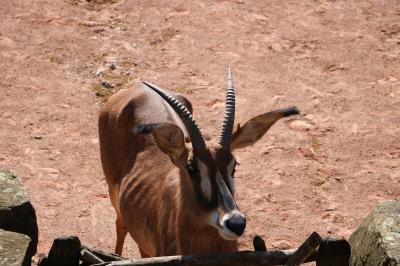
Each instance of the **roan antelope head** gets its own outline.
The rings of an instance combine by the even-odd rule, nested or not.
[[[168,155],[173,163],[189,181],[192,190],[196,196],[194,200],[206,214],[204,222],[217,229],[221,237],[227,240],[235,240],[243,234],[246,226],[246,217],[239,209],[234,198],[235,192],[233,179],[237,162],[231,151],[253,144],[260,139],[275,122],[281,118],[299,113],[296,107],[277,110],[257,116],[248,121],[241,127],[239,123],[234,132],[235,106],[235,93],[230,67],[228,73],[225,115],[217,144],[205,141],[200,130],[188,109],[174,97],[155,85],[148,82],[143,83],[162,97],[180,117],[191,140],[191,149],[185,145],[184,133],[179,126],[173,123],[165,123],[140,125],[135,129],[139,133],[152,133],[156,143],[161,150]]]

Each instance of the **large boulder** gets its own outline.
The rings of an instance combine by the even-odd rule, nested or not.
[[[19,266],[26,266],[31,265],[31,256],[28,252],[28,248],[32,240],[26,235],[14,232],[7,231],[0,229],[0,265]]]
[[[352,250],[351,252],[350,265],[366,265],[377,266],[381,265],[390,266],[400,265],[400,200],[396,200],[380,204],[371,212],[360,226],[352,235],[349,240]]]
[[[15,174],[10,171],[0,171],[0,228],[8,231],[21,233],[27,235],[31,240],[28,247],[27,254],[30,258],[37,252],[38,230],[35,211],[29,200],[29,199],[24,189],[21,181]]]

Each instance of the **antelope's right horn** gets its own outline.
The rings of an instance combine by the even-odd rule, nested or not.
[[[171,106],[181,119],[188,133],[191,140],[193,149],[194,151],[199,150],[205,149],[206,145],[203,137],[200,130],[197,125],[191,114],[183,104],[179,102],[176,98],[170,95],[166,92],[157,86],[148,82],[142,82],[147,86],[153,90],[158,94]]]

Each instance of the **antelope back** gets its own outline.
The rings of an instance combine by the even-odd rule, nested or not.
[[[122,178],[128,174],[132,169],[136,160],[137,154],[150,146],[155,146],[151,136],[140,134],[134,132],[137,125],[165,122],[174,123],[181,127],[186,137],[187,134],[182,122],[172,108],[155,93],[144,85],[141,89],[120,90],[112,96],[101,108],[98,121],[101,159],[104,172],[108,182],[112,184],[120,184]],[[191,103],[182,96],[178,96],[181,101],[192,111]]]

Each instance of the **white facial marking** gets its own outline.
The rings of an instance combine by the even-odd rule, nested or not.
[[[228,165],[227,168],[227,179],[229,183],[229,187],[231,188],[231,194],[234,195],[235,191],[235,189],[233,179],[231,175],[233,171],[235,166],[235,161],[236,163],[235,159],[232,159]]]
[[[244,217],[244,215],[238,210],[234,210],[230,212],[223,215],[220,219],[220,224],[223,225],[224,225],[227,220],[234,215],[238,215],[242,217]]]
[[[229,230],[226,226],[226,221],[230,219],[233,215],[238,215],[244,218],[244,216],[241,212],[237,210],[230,211],[232,212],[227,213],[220,218],[219,222],[222,228],[219,230],[221,230],[223,234],[220,233],[223,238],[229,240],[234,240],[240,237],[235,234],[235,233]]]
[[[213,211],[210,213],[209,220],[209,224],[213,227],[217,229],[221,237],[226,240],[235,240],[239,238],[236,234],[227,229],[225,225],[227,219],[229,219],[233,213],[234,212],[225,214],[222,218],[219,216],[218,211]]]
[[[209,223],[210,225],[214,227],[219,228],[218,224],[219,222],[219,216],[218,211],[212,211],[209,218],[210,218]]]
[[[208,176],[208,169],[207,167],[202,161],[198,160],[197,161],[200,173],[201,182],[200,183],[201,189],[203,194],[207,200],[211,200],[212,196],[212,189],[211,182]]]

